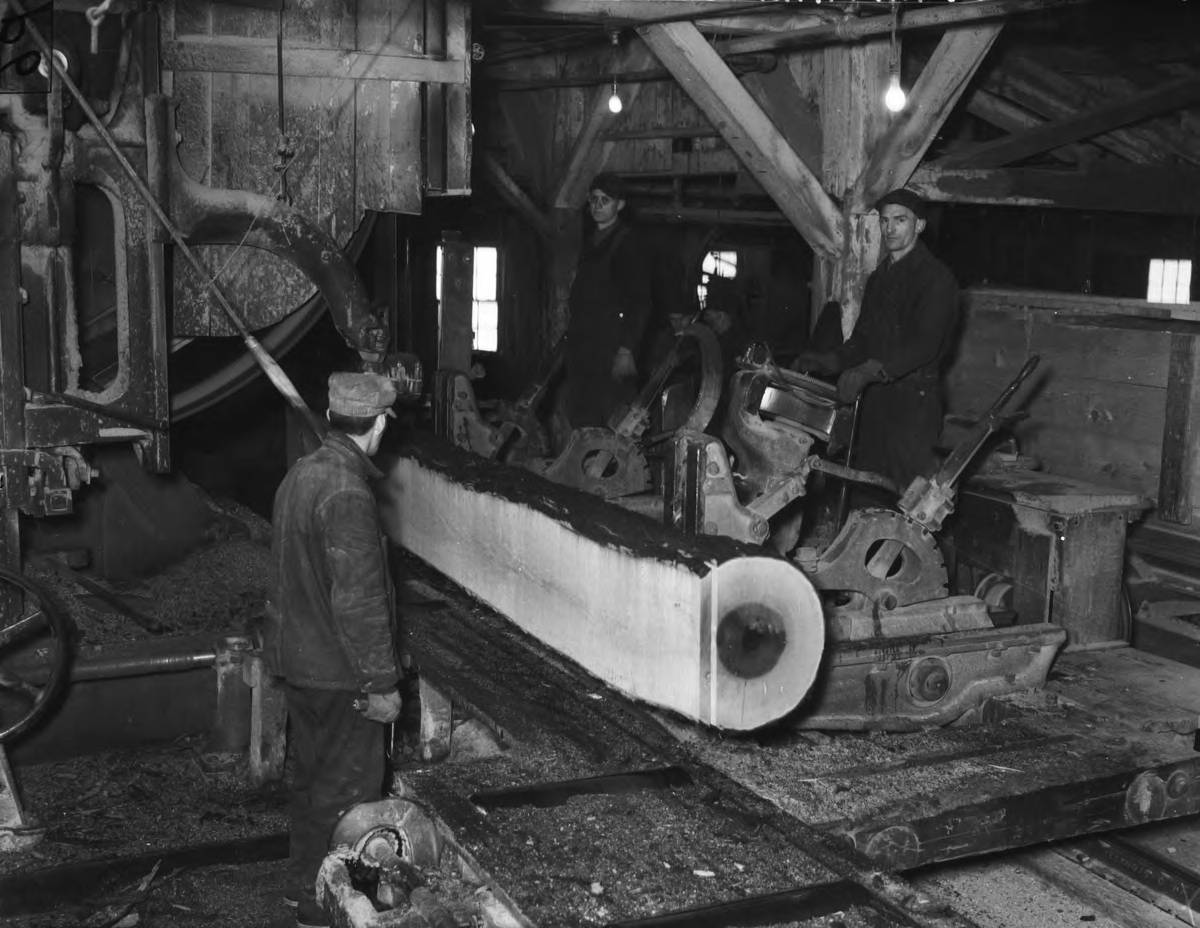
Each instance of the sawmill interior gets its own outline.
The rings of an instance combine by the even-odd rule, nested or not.
[[[1153,926],[1194,924],[1200,903],[1200,474],[1200,357],[1200,5],[1182,0],[0,0],[0,923],[23,928],[225,925],[480,928],[583,926]],[[338,808],[312,878],[293,886],[301,729],[295,682],[272,657],[284,595],[323,577],[282,574],[277,508],[295,472],[341,441],[367,468],[393,590],[391,646],[353,655],[359,632],[337,632],[350,660],[394,667],[391,722],[370,714],[384,690],[330,685],[387,749],[378,796]],[[369,446],[339,423],[363,415],[380,429]],[[323,590],[328,610],[362,591]]]

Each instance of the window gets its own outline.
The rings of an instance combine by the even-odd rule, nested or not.
[[[475,246],[473,255],[472,312],[473,350],[487,352],[497,352],[499,347],[498,273],[498,248],[491,246]],[[436,290],[438,300],[442,299],[443,263],[443,249],[439,244],[436,256]]]
[[[1147,301],[1158,303],[1189,303],[1191,286],[1191,260],[1152,259],[1150,263],[1147,296]]]
[[[697,288],[697,295],[700,307],[705,308],[707,300],[708,283],[713,276],[729,279],[735,278],[737,274],[737,251],[711,251],[703,258],[701,281]]]

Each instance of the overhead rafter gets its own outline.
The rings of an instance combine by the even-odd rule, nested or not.
[[[583,201],[586,185],[606,164],[615,143],[600,139],[601,132],[612,119],[607,103],[612,92],[607,85],[598,87],[593,94],[585,121],[576,139],[567,163],[552,200],[553,208],[571,209],[579,206]],[[638,42],[627,54],[626,59],[635,67],[644,69],[652,63],[652,56],[644,43]],[[624,107],[631,110],[640,96],[641,84],[624,84]]]
[[[722,55],[787,50],[831,44],[853,42],[889,34],[892,28],[890,15],[873,15],[859,18],[842,18],[823,26],[791,32],[780,32],[725,41],[716,45]],[[1028,13],[1041,13],[1057,8],[1091,2],[1093,0],[979,0],[973,3],[932,6],[915,10],[906,9],[898,24],[899,31],[960,26],[973,22],[980,22]]]
[[[1096,92],[1082,81],[1068,78],[1039,63],[1019,54],[1008,54],[1003,57],[1001,71],[984,83],[985,88],[1014,101],[1048,119],[1069,118],[1092,107],[1096,99]],[[1115,129],[1095,136],[1088,141],[1113,154],[1135,163],[1152,163],[1165,160],[1166,148],[1158,132],[1141,126]]]
[[[686,22],[639,27],[638,32],[761,185],[814,250],[832,258],[840,253],[844,238],[840,211],[825,192],[819,181],[696,27]]]
[[[553,224],[518,184],[513,179],[491,153],[485,151],[481,158],[481,164],[486,175],[494,188],[501,196],[542,238],[549,240],[553,238]]]
[[[940,159],[937,165],[948,168],[969,166],[979,168],[998,167],[1073,142],[1088,139],[1116,128],[1172,110],[1185,107],[1200,99],[1200,78],[1192,77],[1174,81],[1122,100],[1115,101],[1069,117],[1051,121],[1030,129],[980,144]]]
[[[989,22],[979,26],[958,27],[945,33],[910,93],[908,104],[877,145],[854,189],[856,204],[861,207],[873,203],[890,189],[904,184],[919,165],[934,137],[954,107],[1002,28],[1002,22]]]
[[[1200,215],[1200,168],[1165,166],[1160,167],[1114,163],[1109,160],[1091,165],[1082,171],[1047,168],[948,169],[924,166],[914,174],[907,185],[934,201],[1020,206],[1039,206],[1086,210],[1124,212],[1158,215]]]
[[[1007,132],[1014,133],[1040,125],[1042,120],[1021,107],[986,90],[976,89],[965,103],[965,108],[970,114],[991,125]],[[1079,160],[1078,153],[1074,146],[1064,146],[1063,148],[1051,150],[1049,154],[1058,160],[1073,164]]]

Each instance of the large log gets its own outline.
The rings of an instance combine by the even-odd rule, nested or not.
[[[519,626],[625,694],[719,728],[751,730],[786,715],[803,700],[814,680],[824,651],[825,629],[818,595],[799,569],[758,549],[721,538],[690,539],[590,495],[554,484],[532,473],[496,465],[433,441],[412,441],[388,467],[383,515],[389,536]]]

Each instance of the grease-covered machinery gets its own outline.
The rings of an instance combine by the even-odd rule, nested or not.
[[[850,513],[828,544],[791,550],[790,565],[819,593],[824,615],[823,658],[807,696],[785,713],[799,726],[832,729],[909,729],[955,722],[979,712],[988,698],[1041,685],[1067,633],[1049,623],[996,627],[984,601],[974,596],[950,595],[948,574],[935,535],[952,509],[959,481],[987,438],[1013,417],[1006,409],[1037,363],[1033,357],[936,473],[918,478],[900,496],[897,508],[864,508]],[[777,367],[766,351],[748,351],[729,382],[727,409],[718,437],[703,431],[717,403],[710,401],[721,380],[720,366],[703,365],[695,413],[674,435],[674,454],[665,484],[670,496],[643,493],[650,482],[641,441],[647,411],[670,371],[660,368],[630,412],[614,419],[613,429],[576,433],[560,458],[523,464],[542,475],[613,500],[632,510],[665,512],[666,520],[686,535],[729,537],[748,544],[793,548],[772,537],[771,519],[805,495],[814,472],[898,492],[886,478],[832,459],[832,449],[853,439],[852,407],[840,405],[828,384]],[[755,610],[751,593],[739,613],[755,617],[734,628],[727,621],[720,626],[739,646],[712,651],[731,662],[723,668],[733,676],[761,677],[763,666],[790,652],[792,628],[777,607]],[[481,422],[466,381],[459,381],[455,396],[458,445],[474,451],[470,437],[498,435],[507,425]],[[589,646],[568,636],[575,658],[607,678],[604,661],[590,662]],[[645,699],[651,689],[619,686]],[[641,621],[654,628],[658,617],[647,615]],[[701,720],[722,724],[714,714]],[[809,631],[807,646],[818,644]]]

